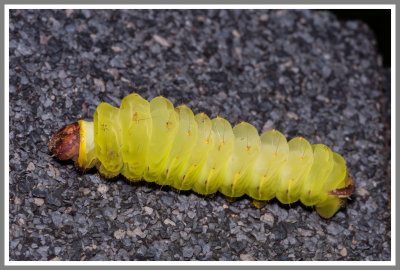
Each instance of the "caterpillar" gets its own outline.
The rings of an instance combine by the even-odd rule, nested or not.
[[[282,204],[290,204],[300,200],[305,206],[313,206],[321,217],[329,219],[343,206],[346,198],[350,197],[354,189],[354,183],[348,172],[344,159],[324,144],[311,144],[302,137],[293,138],[288,142],[283,134],[273,128],[259,136],[255,126],[243,121],[232,128],[228,121],[218,116],[212,120],[204,113],[195,114],[185,105],[176,107],[166,98],[159,96],[149,102],[134,92],[123,99],[119,109],[103,102],[96,109],[92,122],[82,120],[64,127],[57,132],[49,142],[49,151],[60,160],[73,160],[77,168],[83,172],[95,166],[104,177],[111,178],[121,174],[131,181],[143,180],[161,185],[169,185],[178,190],[192,190],[197,193],[205,195],[220,192],[228,198],[242,197],[245,193],[252,198],[255,206],[261,208],[270,200],[276,197]]]

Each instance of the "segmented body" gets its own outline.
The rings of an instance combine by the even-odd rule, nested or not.
[[[185,105],[174,108],[173,104],[165,97],[157,97],[148,102],[135,93],[123,98],[120,108],[113,107],[106,103],[101,103],[96,109],[93,122],[79,121],[80,147],[76,164],[83,170],[96,166],[101,174],[107,177],[113,177],[121,174],[133,181],[143,180],[161,185],[169,185],[179,190],[192,190],[200,194],[211,194],[218,191],[229,197],[239,197],[246,194],[258,201],[267,201],[275,197],[284,204],[293,203],[300,199],[302,203],[308,206],[315,206],[319,214],[326,218],[331,217],[341,207],[341,198],[350,196],[346,188],[353,184],[348,174],[344,159],[322,144],[310,145],[308,141],[301,137],[294,138],[288,142],[282,134],[274,129],[266,132],[259,136],[255,127],[245,121],[232,128],[228,121],[218,116],[211,120],[203,112],[196,115]],[[342,192],[332,193],[332,190],[342,190]]]

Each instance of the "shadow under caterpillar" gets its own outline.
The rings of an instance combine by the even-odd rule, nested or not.
[[[131,181],[143,180],[161,185],[169,185],[178,190],[191,190],[204,195],[220,192],[229,198],[240,197],[245,194],[253,198],[255,207],[264,207],[267,201],[275,197],[284,204],[294,203],[299,200],[306,206],[314,206],[319,215],[325,218],[330,218],[339,210],[346,198],[350,197],[354,189],[354,183],[348,173],[344,159],[325,145],[321,144],[310,145],[308,141],[300,136],[288,141],[280,132],[274,129],[266,132],[259,136],[255,127],[245,121],[232,128],[228,121],[219,116],[211,120],[203,112],[196,115],[185,105],[174,107],[170,101],[163,97],[157,97],[148,102],[136,93],[127,96],[123,99],[119,109],[106,103],[101,103],[95,111],[93,122],[81,120],[59,130],[50,141],[49,149],[58,159],[65,160],[72,159],[80,170],[85,171],[95,166],[103,176],[110,178],[121,174]]]

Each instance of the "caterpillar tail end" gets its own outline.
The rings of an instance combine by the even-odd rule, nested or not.
[[[328,191],[328,199],[320,204],[316,205],[316,209],[319,215],[324,218],[328,219],[332,217],[341,207],[345,206],[345,200],[349,198],[353,194],[354,190],[354,183],[352,179],[348,173],[347,174],[345,180],[345,187]]]
[[[348,198],[353,194],[354,190],[354,183],[352,179],[348,173],[347,173],[345,181],[345,187],[339,189],[335,189],[330,191],[328,191],[328,195],[335,196],[339,198]]]
[[[76,160],[79,154],[80,140],[80,126],[77,122],[72,124],[65,126],[58,131],[56,133],[52,138],[49,145],[49,150],[54,156],[60,160],[67,160],[71,159]]]

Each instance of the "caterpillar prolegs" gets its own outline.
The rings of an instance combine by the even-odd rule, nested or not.
[[[325,218],[331,218],[343,204],[344,199],[349,197],[353,192],[354,184],[348,173],[344,159],[328,147],[322,144],[310,145],[308,141],[300,136],[288,141],[280,132],[274,129],[266,132],[259,136],[255,127],[248,123],[242,122],[232,128],[228,121],[220,117],[210,120],[206,114],[200,113],[196,115],[185,105],[174,107],[170,101],[163,97],[157,97],[148,102],[137,94],[130,94],[123,99],[119,109],[106,103],[101,103],[95,111],[93,122],[83,121],[66,126],[55,134],[50,143],[49,149],[59,160],[73,159],[77,167],[84,171],[95,166],[104,177],[114,177],[121,174],[131,181],[143,180],[161,185],[169,185],[178,190],[192,190],[200,194],[212,194],[218,191],[228,197],[240,197],[245,194],[254,199],[255,206],[263,207],[267,201],[275,197],[284,204],[294,203],[299,200],[306,206],[315,206],[319,215]]]

